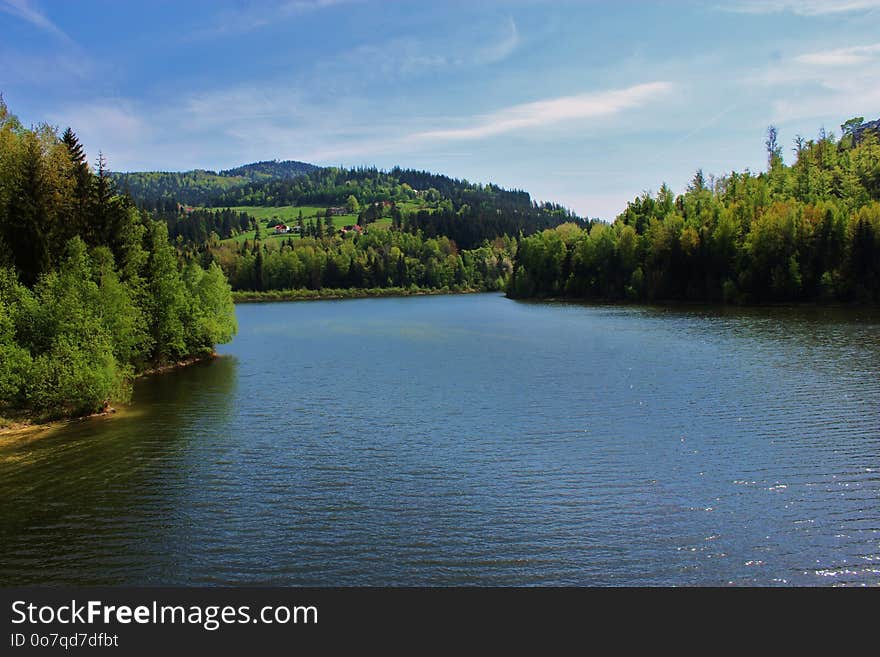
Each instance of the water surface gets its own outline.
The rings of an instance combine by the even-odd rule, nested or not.
[[[76,423],[39,439],[0,444],[0,583],[94,584],[499,585],[880,584],[880,318],[873,312],[820,309],[728,309],[591,306],[513,302],[497,295],[239,305],[240,334],[216,361],[138,382],[133,406],[116,419]]]

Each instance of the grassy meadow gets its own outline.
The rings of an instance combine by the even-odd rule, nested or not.
[[[305,224],[314,221],[324,222],[327,206],[289,206],[236,206],[229,208],[235,211],[245,213],[257,220],[261,225],[262,237],[266,244],[270,245],[277,240],[285,240],[291,238],[297,239],[299,236],[293,233],[276,235],[273,228],[268,228],[266,224],[272,221],[279,221],[288,225],[296,225],[301,212]],[[430,205],[420,200],[414,200],[397,203],[403,213],[432,209]],[[336,229],[357,223],[358,214],[346,214],[333,217],[333,224]],[[251,241],[255,239],[256,230],[249,230],[222,241],[228,243],[242,244],[245,240]],[[391,226],[391,220],[388,216],[370,224],[370,228],[375,227],[383,228]]]

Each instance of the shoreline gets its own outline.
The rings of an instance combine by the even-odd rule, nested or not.
[[[41,433],[49,433],[66,426],[76,423],[100,419],[107,419],[120,413],[115,407],[109,407],[105,410],[81,416],[51,420],[41,422],[31,419],[20,419],[0,428],[0,448],[22,439],[32,438]]]
[[[257,291],[233,291],[233,303],[259,303],[266,302],[311,301],[391,297],[401,297],[470,294],[482,293],[487,291],[473,288],[467,288],[458,290],[448,289],[374,288],[343,288],[339,289],[328,288],[319,290],[302,289]]]
[[[880,310],[880,304],[854,302],[791,301],[739,303],[727,303],[718,301],[666,300],[641,300],[586,298],[558,296],[541,297],[537,296],[524,297],[510,296],[505,293],[505,298],[514,301],[544,303],[571,303],[582,305],[633,307],[637,306],[663,308],[696,307],[738,309],[759,309],[806,308],[856,310]]]
[[[119,414],[120,410],[108,404],[103,410],[85,415],[41,421],[33,417],[23,414],[10,420],[9,424],[0,427],[0,446],[10,440],[28,437],[40,432],[54,430],[73,423],[82,422],[98,419],[106,419]],[[149,376],[157,375],[184,368],[221,357],[216,351],[206,355],[192,357],[173,363],[148,369],[134,376],[133,381]],[[120,408],[127,408],[130,404],[120,405]]]
[[[151,368],[140,373],[135,376],[134,380],[144,377],[165,373],[175,370],[182,369],[200,363],[216,359],[222,357],[215,351],[210,352],[212,353],[199,356],[193,356],[177,362]]]

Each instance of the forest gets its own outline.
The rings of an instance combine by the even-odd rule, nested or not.
[[[387,172],[372,168],[344,169],[324,168],[293,180],[277,180],[247,185],[219,194],[212,203],[215,207],[242,205],[338,205],[354,195],[365,212],[377,203],[389,202],[396,205],[411,201],[423,201],[432,205],[431,211],[418,211],[402,218],[405,230],[415,233],[421,230],[426,237],[447,236],[463,249],[476,248],[484,242],[505,235],[529,234],[568,221],[581,222],[578,217],[562,206],[550,203],[534,203],[527,192],[520,190],[507,190],[492,184],[482,185],[437,174],[395,167]]]
[[[183,172],[150,172],[110,173],[111,179],[121,191],[133,197],[154,203],[174,199],[182,203],[194,205],[203,204],[214,197],[218,192],[235,188],[257,181],[292,178],[319,169],[314,165],[296,161],[262,161],[218,172],[206,170],[195,170]]]
[[[259,291],[300,289],[389,288],[468,290],[503,290],[512,272],[517,239],[504,235],[471,250],[459,250],[454,240],[444,236],[426,238],[421,233],[413,234],[401,230],[377,229],[352,237],[333,236],[282,239],[272,248],[258,240],[243,242],[240,246],[215,240],[192,252],[192,258],[221,265],[235,290]]]
[[[168,236],[167,225],[139,210],[126,195],[117,193],[102,156],[94,170],[89,166],[78,138],[69,128],[61,135],[48,124],[25,128],[0,99],[0,417],[42,419],[90,414],[129,397],[133,377],[150,369],[212,354],[215,344],[229,341],[237,330],[230,286],[216,263],[203,268],[195,261],[185,261]]]
[[[868,303],[880,301],[880,143],[877,132],[859,116],[843,124],[841,138],[823,132],[815,139],[795,138],[792,165],[786,165],[775,127],[768,128],[766,143],[768,170],[756,174],[747,170],[712,179],[699,170],[684,193],[677,196],[664,184],[656,194],[646,193],[632,201],[613,223],[593,222],[589,229],[569,223],[520,239],[507,295],[515,298],[544,297],[611,300],[724,302],[729,303],[826,302]]]
[[[258,181],[228,189],[216,189],[204,207],[189,207],[172,196],[160,199],[132,196],[141,209],[166,223],[171,237],[182,253],[206,266],[219,263],[235,291],[399,288],[430,290],[504,290],[510,277],[518,238],[568,222],[583,226],[590,225],[560,205],[534,202],[527,192],[477,184],[427,172],[396,168],[386,172],[375,168],[322,168],[294,177]],[[280,240],[271,230],[280,220],[259,220],[256,215],[274,208],[300,208],[294,234]],[[344,236],[334,222],[331,210],[345,211],[350,222],[364,229],[364,234]],[[304,217],[303,208],[312,215]]]

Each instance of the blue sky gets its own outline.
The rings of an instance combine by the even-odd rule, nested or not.
[[[102,149],[114,170],[220,169],[260,159],[295,159],[328,165],[402,165],[528,190],[536,199],[559,201],[585,216],[613,218],[630,199],[665,182],[680,192],[698,167],[715,174],[764,166],[764,130],[775,123],[787,145],[799,134],[814,137],[822,126],[833,132],[850,116],[880,117],[880,0],[733,0],[729,2],[447,1],[294,0],[236,1],[0,0],[0,88],[11,110],[27,123],[43,121],[75,128],[93,159]]]

